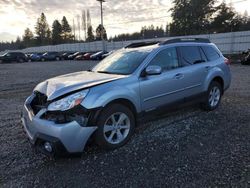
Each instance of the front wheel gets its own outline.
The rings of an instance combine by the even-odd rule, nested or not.
[[[131,111],[130,109],[123,105],[117,104],[113,104],[104,109],[101,113],[99,118],[97,122],[98,128],[95,134],[95,140],[97,144],[101,147],[105,149],[115,149],[122,146],[129,141],[130,138],[133,134],[135,126],[135,120],[134,115]]]
[[[216,109],[219,105],[221,100],[222,94],[222,88],[221,84],[215,81],[213,81],[210,85],[208,91],[207,91],[205,100],[203,104],[202,105],[203,109],[204,109],[208,111],[212,111]]]

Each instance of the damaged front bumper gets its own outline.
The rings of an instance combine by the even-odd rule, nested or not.
[[[57,154],[58,152],[75,153],[79,153],[83,152],[85,146],[90,137],[94,132],[98,128],[95,126],[85,126],[81,125],[76,121],[67,122],[58,124],[53,121],[47,120],[42,118],[47,111],[46,109],[42,109],[35,115],[28,109],[26,105],[25,105],[23,110],[21,119],[24,129],[28,136],[32,144],[43,151],[48,154]],[[49,144],[51,148],[47,149]]]

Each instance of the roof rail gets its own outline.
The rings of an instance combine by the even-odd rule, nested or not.
[[[175,39],[170,39],[162,42],[161,45],[163,45],[175,43],[191,42],[204,43],[211,43],[209,39],[207,38],[173,38]]]
[[[125,48],[134,48],[148,46],[157,44],[161,43],[158,41],[148,41],[144,42],[132,43],[126,46]]]

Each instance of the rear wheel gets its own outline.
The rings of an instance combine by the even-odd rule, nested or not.
[[[20,63],[23,63],[24,61],[25,60],[21,58],[17,61]]]
[[[100,115],[100,117],[97,122],[98,128],[98,129],[95,134],[95,140],[98,145],[105,149],[115,149],[122,146],[123,145],[128,142],[128,141],[133,134],[135,126],[135,119],[133,114],[130,109],[123,105],[117,104],[113,104],[104,109]]]
[[[222,94],[222,88],[221,84],[215,81],[212,81],[210,85],[208,91],[207,91],[205,100],[203,104],[202,105],[203,109],[208,110],[206,111],[211,111],[217,109],[219,105],[221,100]]]
[[[61,59],[58,57],[56,57],[56,61],[59,61]]]

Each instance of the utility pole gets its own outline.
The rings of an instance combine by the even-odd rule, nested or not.
[[[105,51],[105,43],[103,34],[104,34],[103,18],[103,3],[107,1],[104,0],[96,0],[100,2],[101,12],[101,24],[102,28],[101,35],[102,43],[103,51]]]
[[[73,20],[73,29],[74,39],[74,43],[76,39],[75,30],[75,26],[74,17]]]
[[[78,31],[78,40],[81,41],[81,28],[80,19],[80,15],[77,15],[77,19]]]

